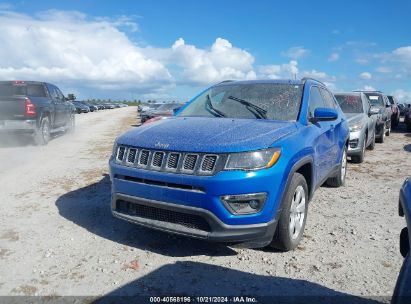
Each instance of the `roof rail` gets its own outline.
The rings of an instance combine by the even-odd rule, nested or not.
[[[230,82],[234,82],[234,80],[224,80],[218,83],[217,82],[217,86],[219,84]]]
[[[379,90],[353,90],[353,92],[372,92],[379,93],[383,94],[383,92]]]
[[[304,81],[302,82],[309,80],[310,80],[320,83],[325,86],[326,86],[324,83],[314,78],[310,77],[304,77],[300,79],[302,80],[300,81]]]

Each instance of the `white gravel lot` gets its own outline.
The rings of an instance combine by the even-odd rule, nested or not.
[[[377,301],[387,302],[393,291],[398,273],[403,260],[399,252],[399,234],[406,221],[398,216],[398,193],[404,179],[411,174],[411,134],[404,131],[404,127],[387,138],[385,144],[377,144],[375,151],[367,151],[364,164],[349,164],[346,186],[338,189],[322,187],[317,191],[309,208],[305,237],[296,251],[284,253],[260,249],[237,249],[181,237],[177,237],[143,228],[112,218],[110,211],[110,183],[107,174],[107,164],[114,139],[120,133],[137,123],[135,106],[107,111],[77,115],[77,128],[74,134],[55,137],[46,147],[38,147],[10,138],[0,137],[0,296],[33,295],[45,296],[49,299],[57,299],[61,296],[138,295],[242,295],[265,296],[273,295],[292,296],[352,296],[348,302],[369,302],[363,297],[373,297]]]

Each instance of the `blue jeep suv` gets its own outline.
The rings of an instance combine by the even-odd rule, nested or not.
[[[315,190],[325,182],[336,188],[344,184],[346,172],[346,157],[349,134],[349,128],[345,117],[333,96],[321,82],[311,79],[302,80],[226,81],[210,87],[194,98],[171,118],[130,130],[116,139],[109,163],[112,186],[112,212],[115,217],[144,226],[172,233],[247,247],[261,247],[270,245],[281,250],[292,250],[299,244],[305,227],[308,204]]]

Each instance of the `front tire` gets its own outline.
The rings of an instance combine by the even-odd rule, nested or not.
[[[50,124],[48,116],[41,119],[41,120],[39,129],[37,130],[34,136],[34,140],[36,145],[47,145],[50,139]]]
[[[289,186],[286,191],[284,198],[281,215],[280,215],[277,227],[276,236],[269,246],[284,251],[289,251],[295,249],[301,241],[303,234],[306,222],[308,207],[308,187],[305,178],[300,173],[294,173]]]
[[[373,138],[371,143],[368,147],[369,150],[374,150],[375,148],[376,139],[375,130],[374,131]]]
[[[326,182],[328,186],[335,187],[340,187],[345,185],[345,181],[347,164],[347,148],[345,145],[343,152],[340,163],[338,172],[336,176],[334,177],[329,178]]]

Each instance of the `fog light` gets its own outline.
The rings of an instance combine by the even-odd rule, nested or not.
[[[230,195],[222,196],[221,199],[228,211],[233,214],[252,214],[261,211],[264,206],[267,197],[267,193],[254,193],[252,194]]]

